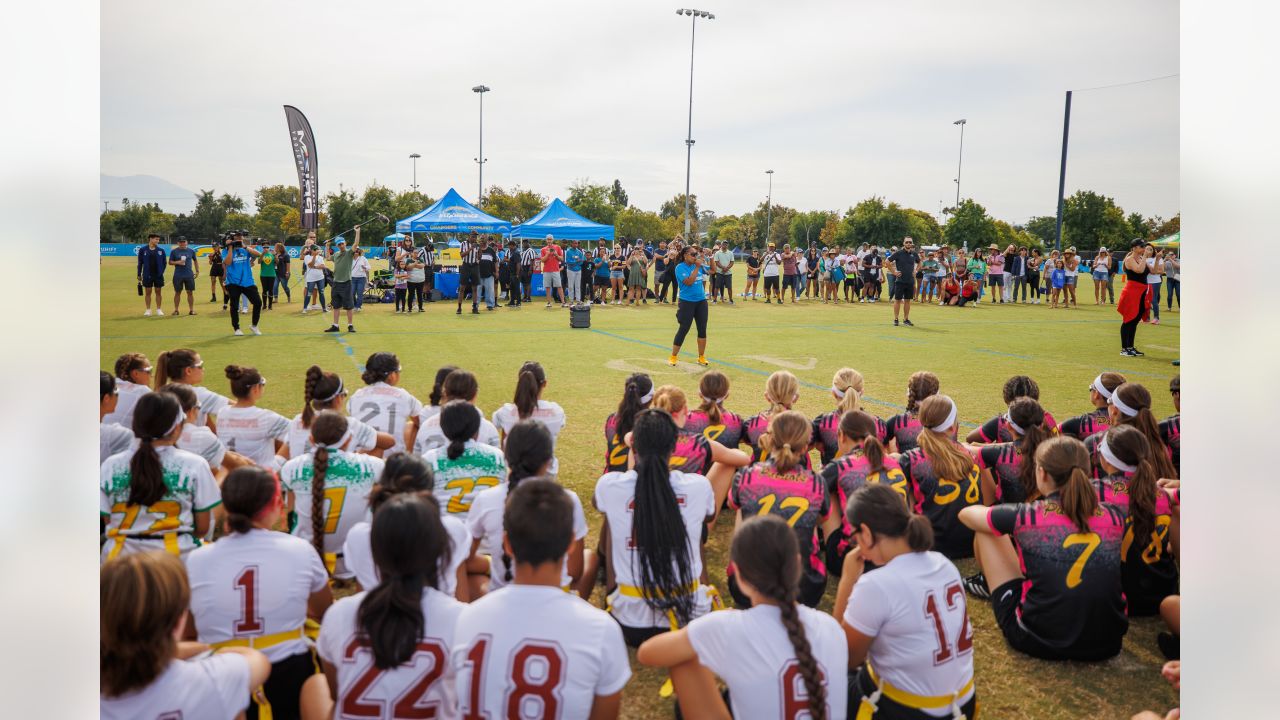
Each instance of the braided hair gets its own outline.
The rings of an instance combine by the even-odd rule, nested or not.
[[[306,370],[304,384],[304,403],[301,420],[303,428],[310,428],[318,410],[324,409],[322,401],[333,400],[342,387],[342,380],[336,373],[326,372],[316,365],[312,365]]]
[[[918,414],[922,402],[929,397],[937,394],[940,388],[940,381],[934,373],[927,371],[917,371],[910,376],[908,384],[907,405],[906,409],[907,413]]]
[[[324,544],[326,520],[324,509],[325,480],[330,458],[330,448],[338,444],[347,431],[347,419],[338,412],[326,410],[318,413],[311,427],[311,434],[315,447],[313,454],[313,468],[311,501],[312,544],[323,560],[325,555]]]
[[[554,441],[549,431],[543,423],[529,418],[516,423],[506,437],[504,452],[508,468],[508,480],[507,485],[508,499],[524,479],[539,477],[551,462],[554,451]],[[509,583],[512,579],[511,557],[503,550],[504,580]]]
[[[694,597],[687,589],[698,580],[692,571],[691,550],[676,496],[671,486],[669,462],[676,445],[678,429],[670,415],[661,410],[651,409],[637,414],[632,432],[632,447],[637,459],[635,465],[636,481],[632,524],[639,567],[638,576],[646,605],[658,613],[673,612],[681,626],[688,623],[694,608]]]
[[[827,716],[827,692],[822,671],[815,658],[797,607],[798,584],[801,573],[799,545],[794,532],[782,519],[772,515],[750,517],[738,527],[733,537],[730,554],[739,578],[778,605],[782,624],[793,647],[801,676],[806,688],[810,716],[815,720],[824,720]]]

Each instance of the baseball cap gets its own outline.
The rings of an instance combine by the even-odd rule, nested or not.
[[[552,234],[548,234],[545,239],[547,240],[545,241],[553,241],[554,239],[553,235]]]

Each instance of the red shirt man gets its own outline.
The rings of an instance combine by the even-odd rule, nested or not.
[[[560,275],[560,271],[564,256],[564,250],[554,243],[554,236],[548,235],[546,239],[546,243],[542,249],[540,255],[541,266],[543,274],[543,285],[547,298],[547,307],[550,307],[554,288],[556,297],[562,305],[565,305],[562,280]]]

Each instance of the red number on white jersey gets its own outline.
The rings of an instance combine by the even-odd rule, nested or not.
[[[565,657],[559,645],[553,642],[528,640],[520,644],[512,654],[508,670],[508,679],[503,705],[505,718],[519,720],[526,718],[559,718],[562,701],[561,688],[564,679]],[[489,714],[481,710],[483,692],[485,657],[489,643],[489,636],[480,636],[467,654],[466,664],[470,666],[470,686],[462,701],[463,720],[488,720]]]
[[[802,715],[810,715],[809,697],[803,678],[798,660],[792,660],[785,665],[781,673],[782,693],[782,720],[798,720]],[[825,674],[819,668],[819,682],[825,686]]]
[[[263,630],[263,621],[258,615],[258,566],[252,565],[244,568],[235,578],[234,585],[239,589],[241,598],[241,619],[235,622],[233,634],[237,636],[261,634]]]
[[[416,664],[423,655],[429,656],[430,661],[425,671],[411,687],[394,700],[391,717],[407,720],[425,720],[437,717],[440,703],[423,701],[433,684],[444,675],[447,652],[443,646],[433,641],[424,641],[417,644],[415,651],[406,664]],[[372,664],[354,682],[343,697],[338,710],[338,717],[346,719],[379,718],[387,716],[385,711],[386,701],[364,698],[370,687],[376,683],[384,671]],[[367,641],[356,637],[349,643],[343,658],[343,662],[353,662],[360,651],[373,655]]]
[[[926,594],[925,613],[933,622],[939,647],[934,654],[934,664],[939,665],[950,660],[957,654],[964,654],[972,650],[972,632],[967,613],[964,596],[964,592],[959,583],[952,583],[945,588],[944,594],[946,606],[949,610],[955,610],[958,604],[962,614],[962,622],[959,636],[954,649],[946,638],[944,622],[934,592]]]

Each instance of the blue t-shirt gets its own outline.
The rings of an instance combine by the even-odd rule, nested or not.
[[[580,249],[571,247],[565,251],[564,261],[567,269],[571,271],[577,272],[581,270],[584,254]]]
[[[591,259],[595,266],[595,276],[603,278],[610,278],[610,271],[609,262],[607,257],[599,257]]]
[[[1053,288],[1058,289],[1063,288],[1065,285],[1066,274],[1064,269],[1054,269],[1050,274],[1051,283]]]
[[[144,278],[163,278],[167,260],[165,250],[158,246],[154,248],[143,246],[138,251],[138,261],[137,274]]]
[[[173,261],[185,258],[186,260],[185,265],[173,265],[173,279],[194,278],[193,263],[196,256],[195,250],[189,247],[185,248],[178,248],[172,250],[169,255],[169,260]]]
[[[682,262],[676,266],[675,271],[679,299],[683,301],[694,302],[706,300],[705,284],[696,280],[689,286],[683,283],[696,270],[698,278],[706,274],[704,268]]]
[[[225,284],[246,287],[253,287],[255,284],[251,268],[251,256],[245,248],[235,248],[230,250],[230,254],[225,262],[226,267],[225,274]]]

